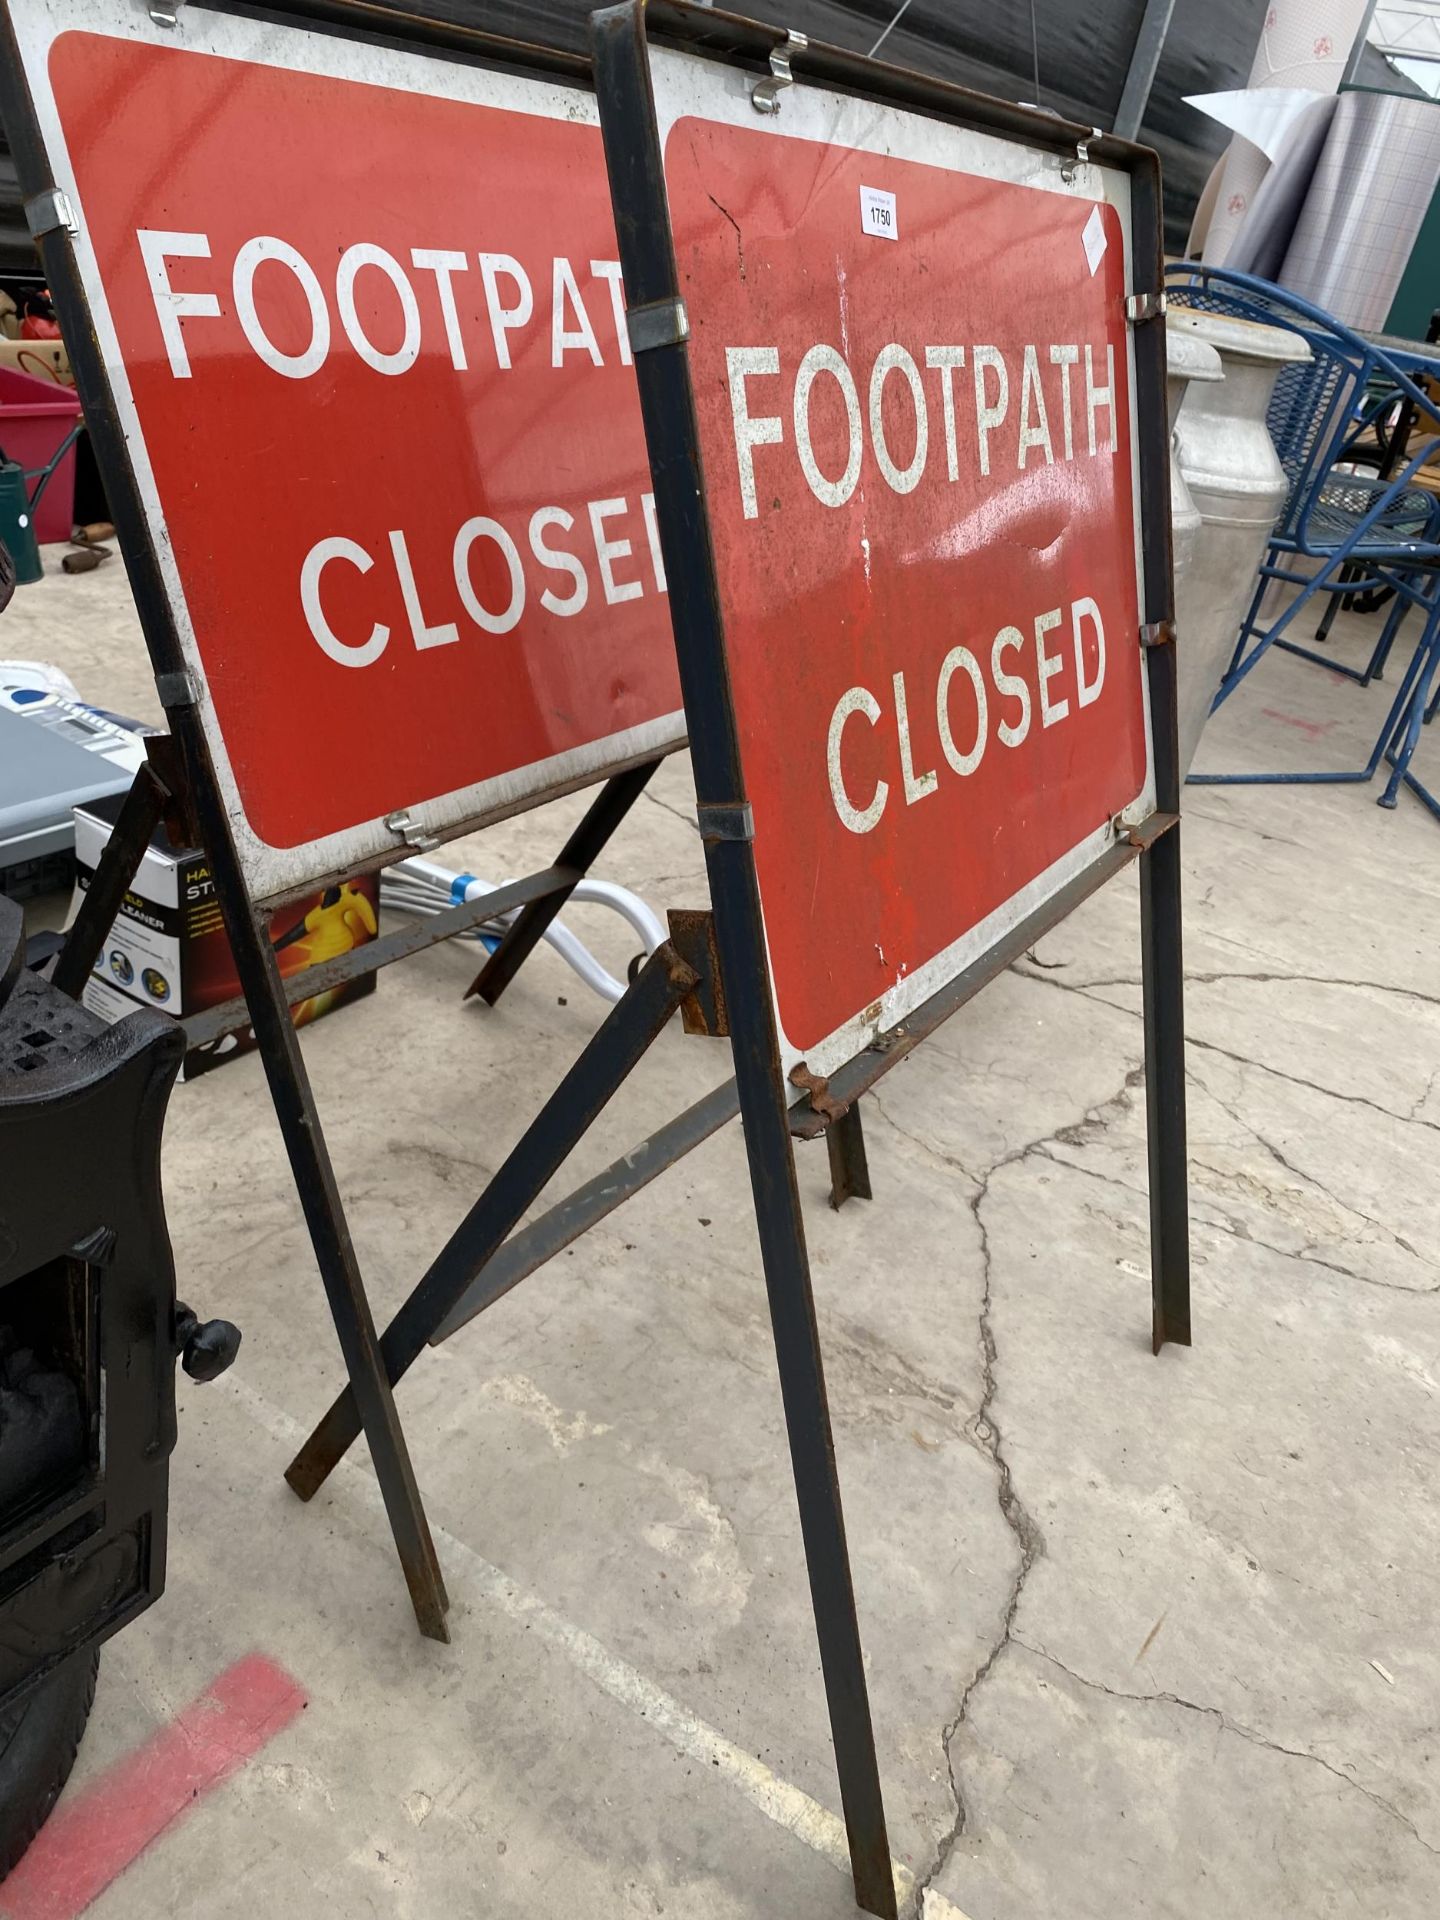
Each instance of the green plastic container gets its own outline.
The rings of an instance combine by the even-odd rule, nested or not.
[[[14,563],[18,585],[32,584],[41,580],[43,575],[25,472],[15,461],[2,461],[0,465],[0,539],[9,551]]]

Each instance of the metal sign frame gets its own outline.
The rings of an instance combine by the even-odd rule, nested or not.
[[[858,1902],[875,1915],[894,1915],[895,1896],[790,1140],[773,996],[687,342],[688,327],[674,248],[651,64],[651,36],[757,75],[751,101],[760,113],[782,112],[785,93],[808,83],[1040,146],[1071,167],[1091,157],[1127,171],[1131,182],[1130,317],[1135,321],[1134,402],[1138,434],[1143,610],[1156,811],[1123,832],[1049,904],[1054,919],[1100,885],[1133,849],[1140,851],[1155,1344],[1190,1340],[1185,1166],[1178,761],[1165,386],[1159,168],[1152,152],[804,41],[800,36],[674,0],[626,0],[592,16],[596,79],[632,328],[642,319],[645,344],[636,361],[672,604],[724,993],[728,1007],[757,1217],[774,1322],[808,1565]],[[1013,930],[967,970],[978,985],[1015,958]],[[830,1099],[866,1077],[860,1054],[817,1089]],[[915,1012],[914,1025],[932,1027],[956,997],[952,981]],[[882,1054],[898,1035],[877,1035]]]
[[[132,486],[145,512],[151,568],[165,599],[175,662],[197,711],[249,893],[255,900],[278,904],[605,779],[684,747],[683,715],[678,708],[603,736],[597,729],[557,753],[488,771],[450,791],[408,791],[410,780],[376,781],[387,793],[379,812],[310,831],[293,845],[265,827],[260,814],[275,811],[275,783],[292,779],[293,754],[278,746],[262,751],[270,695],[261,675],[226,673],[224,687],[211,669],[239,650],[213,608],[214,590],[193,555],[181,552],[181,533],[194,530],[169,519],[176,506],[173,466],[168,484],[152,437],[161,430],[162,411],[137,378],[133,350],[121,345],[126,315],[123,283],[113,257],[103,258],[106,237],[99,213],[88,215],[85,201],[86,155],[56,72],[54,56],[75,36],[95,35],[163,64],[175,55],[199,63],[235,63],[327,89],[323,97],[367,97],[376,88],[434,103],[437,114],[471,107],[506,122],[528,121],[545,128],[593,130],[598,155],[598,122],[592,94],[509,66],[503,73],[429,58],[413,50],[311,31],[209,7],[188,6],[166,25],[155,8],[106,0],[18,0],[9,9],[8,28],[25,74],[36,127],[45,147],[52,200],[39,218],[64,229],[107,376],[107,405],[127,443]],[[308,379],[295,387],[257,366],[255,390],[285,389],[323,466],[327,441],[326,410],[335,403],[329,386],[311,404]],[[416,682],[397,699],[389,681],[365,681],[363,712],[402,713],[407,736],[422,738],[428,729],[412,707]],[[474,365],[453,374],[457,415],[512,377]],[[157,165],[140,222],[184,226],[187,220],[164,195],[165,171]],[[383,420],[410,411],[403,380],[366,380]],[[534,354],[522,363],[521,378],[567,382],[562,392],[572,396],[594,372],[582,351],[573,373],[537,375]],[[655,593],[644,600],[651,651],[658,660],[668,649],[663,599]],[[185,371],[197,378],[166,389],[165,415],[199,404],[192,389],[207,369],[199,359]],[[347,672],[320,661],[339,699],[346,700],[378,666]],[[329,356],[345,376],[339,330],[327,321]],[[406,672],[409,649],[397,632],[387,650]],[[177,275],[184,273],[187,235],[172,235]],[[553,624],[556,658],[566,656],[568,622]],[[458,649],[430,657],[453,675],[461,666]],[[155,153],[162,154],[173,131],[155,120]],[[174,294],[179,311],[200,312],[199,297]],[[318,732],[342,744],[349,729],[321,727]],[[552,618],[537,611],[532,585],[526,621]],[[212,300],[217,321],[231,304],[228,283],[224,300]],[[312,532],[335,530],[317,508]],[[617,378],[613,346],[601,378]],[[618,618],[592,604],[586,620]],[[226,617],[240,631],[245,617],[238,607]],[[244,782],[237,770],[247,754],[253,764]],[[580,482],[612,492],[597,475]],[[291,482],[307,498],[312,488],[308,480]],[[304,632],[298,593],[294,608],[300,633]],[[240,542],[242,529],[234,527],[225,545]],[[353,540],[321,542],[356,549]],[[537,641],[542,671],[547,657]],[[599,251],[613,253],[609,237]],[[619,717],[606,712],[601,725]]]
[[[652,57],[659,144],[671,161],[670,206],[683,196],[687,344],[723,606],[722,638],[741,742],[783,1068],[826,1076],[891,1031],[1157,809],[1142,629],[1139,424],[1131,404],[1135,334],[1120,287],[1129,285],[1131,175],[1095,156],[1067,163],[972,127],[792,80],[783,90],[691,53],[660,47]],[[992,311],[975,339],[1004,340],[1014,368],[1001,392],[1020,393],[1019,345],[1055,311],[1058,341],[1102,327],[1114,359],[1111,447],[1097,450],[1093,411],[1071,465],[1070,388],[1065,380],[1063,455],[1025,468],[991,446],[976,473],[960,471],[954,422],[960,407],[945,374],[946,459],[939,459],[939,405],[920,401],[917,340],[968,337],[961,315],[993,307],[998,282],[1024,320],[1009,331]],[[957,638],[986,653],[959,604],[1003,596],[1040,572],[1053,599],[1093,589],[1099,665],[1095,693],[1062,678],[1053,716],[1043,675],[1035,723],[984,758],[985,714],[968,774],[955,781],[937,760],[915,677]],[[742,450],[740,420],[750,411],[786,415],[790,371],[825,353],[830,377],[849,372],[853,346],[876,321],[877,292],[889,338],[914,344],[883,349],[916,372],[916,455],[902,480],[883,447],[861,456],[863,400],[855,409],[843,504],[799,440],[811,403],[794,390],[795,462],[789,419],[755,420]],[[860,698],[871,735],[884,711],[890,741],[868,819],[840,813],[840,735],[822,719]],[[881,244],[853,220],[856,178],[900,186],[900,248]],[[894,266],[917,257],[927,270],[904,283],[917,296],[944,287],[922,337],[895,314]],[[984,203],[1006,195],[1008,248],[997,267]],[[980,257],[962,293],[947,279],[952,251],[968,242]],[[997,563],[998,553],[1049,542],[1041,569]],[[950,564],[915,565],[941,541],[962,549]],[[870,376],[870,440],[880,433],[877,384]],[[978,397],[984,352],[971,349]],[[742,396],[752,373],[765,398]]]

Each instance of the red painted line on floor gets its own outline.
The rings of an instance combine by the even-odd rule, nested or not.
[[[200,1696],[135,1751],[124,1756],[77,1794],[64,1796],[26,1855],[0,1887],[0,1915],[6,1920],[74,1920],[171,1824],[187,1812],[202,1795],[238,1770],[299,1714],[307,1700],[298,1683],[273,1661],[258,1653],[246,1656],[219,1676]]]
[[[1312,739],[1323,735],[1332,730],[1336,722],[1332,720],[1314,722],[1276,710],[1267,708],[1262,710],[1263,716],[1300,730]],[[1341,676],[1333,676],[1338,680]]]

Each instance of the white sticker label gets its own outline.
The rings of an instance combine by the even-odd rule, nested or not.
[[[892,240],[898,240],[896,197],[894,193],[861,185],[860,191],[861,227],[863,233]]]
[[[1098,203],[1093,208],[1082,232],[1082,240],[1091,276],[1093,277],[1107,249],[1107,239],[1100,207]]]

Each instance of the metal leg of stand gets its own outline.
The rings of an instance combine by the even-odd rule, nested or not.
[[[208,758],[195,706],[188,699],[167,709],[183,761],[184,783],[214,873],[221,911],[346,1368],[365,1433],[418,1626],[425,1637],[447,1642],[448,1596],[391,1389],[381,1362],[374,1320],[270,936],[268,911],[251,902],[228,820]]]
[[[873,1197],[860,1110],[858,1100],[826,1129],[826,1139],[831,1179],[830,1206],[837,1211],[851,1198],[869,1200]]]
[[[261,1050],[269,1084],[350,1381],[349,1392],[358,1409],[420,1630],[428,1638],[448,1642],[448,1597],[389,1382],[382,1365],[374,1321],[269,934],[267,914],[246,904],[226,914],[228,932]],[[221,899],[228,908],[236,897],[227,887]]]
[[[885,1920],[896,1916],[893,1876],[805,1237],[771,1002],[758,892],[749,845],[725,841],[707,849],[744,1132],[815,1619],[858,1905]]]
[[[1148,1153],[1149,1164],[1154,1352],[1167,1342],[1190,1345],[1191,1333],[1181,910],[1180,830],[1177,823],[1140,856],[1140,883]]]

